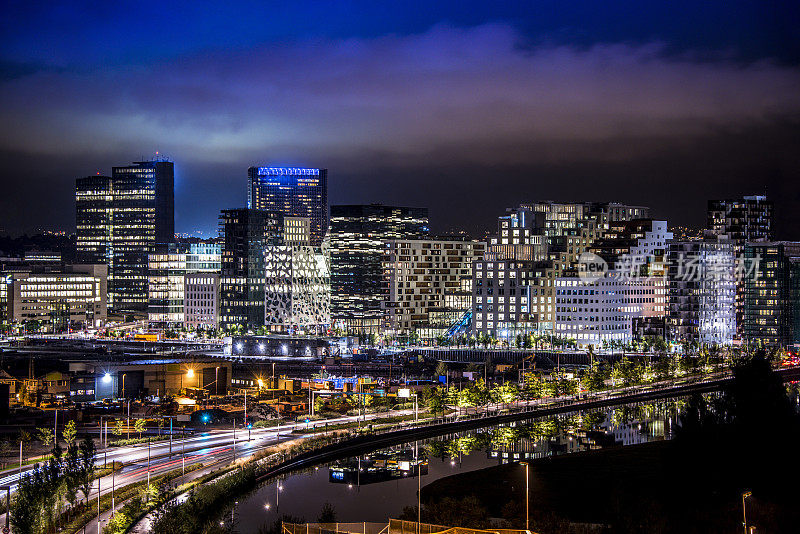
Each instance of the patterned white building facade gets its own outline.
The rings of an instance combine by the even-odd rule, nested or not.
[[[265,247],[264,265],[265,279],[265,325],[269,331],[277,333],[321,333],[330,326],[330,256],[326,239],[319,248],[309,244],[292,244],[270,245]],[[291,239],[296,243],[303,240]]]

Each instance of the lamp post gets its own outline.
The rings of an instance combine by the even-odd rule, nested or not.
[[[7,510],[5,516],[5,523],[4,532],[9,532],[9,528],[10,508],[11,508],[10,504],[10,484],[5,486],[0,486],[0,491],[5,490],[7,494],[6,499],[6,508]]]
[[[147,475],[147,484],[149,489],[150,483],[150,471],[151,455],[151,451],[150,447],[151,441],[149,437],[148,438],[148,454]]]
[[[182,448],[182,474],[185,475],[185,424],[183,427],[183,431]]]
[[[419,459],[418,448],[418,441],[415,441],[415,458],[417,465],[418,490],[417,523],[417,534],[420,534],[421,530],[421,464]]]
[[[742,494],[743,516],[743,522],[744,530],[745,534],[747,534],[748,533],[746,516],[746,499],[752,495],[752,491],[749,491]]]
[[[98,534],[102,533],[101,532],[101,523],[100,516],[101,512],[100,508],[101,488],[101,479],[99,478],[97,479],[98,483],[98,495],[97,502],[98,510],[97,514],[98,528]]]
[[[217,396],[219,395],[218,390],[218,378],[219,366],[216,366],[215,371],[215,395]]]
[[[529,462],[521,462],[520,465],[525,465],[526,489],[526,530],[529,530]]]

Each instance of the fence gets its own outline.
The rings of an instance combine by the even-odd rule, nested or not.
[[[525,530],[505,529],[479,529],[460,527],[451,527],[447,526],[394,519],[389,519],[388,534],[535,534]]]
[[[454,527],[394,519],[390,519],[388,524],[368,522],[356,523],[315,523],[297,524],[282,522],[282,534],[534,534],[529,531],[509,529],[478,529],[459,527]]]
[[[344,523],[313,523],[297,524],[282,522],[282,534],[333,534],[337,533],[346,534],[386,534],[388,529],[388,525],[384,523],[366,522]]]

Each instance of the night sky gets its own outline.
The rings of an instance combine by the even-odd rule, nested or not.
[[[533,200],[613,200],[652,206],[654,215],[680,224],[703,225],[706,199],[765,193],[776,200],[779,238],[800,238],[800,2],[738,1],[596,1],[469,2],[233,2],[38,2],[5,0],[0,18],[0,180],[0,226],[13,234],[41,227],[74,231],[74,179],[160,153],[176,162],[176,231],[215,234],[219,209],[246,205],[246,168],[256,164],[328,167],[330,203],[380,202],[429,207],[434,231],[459,228],[482,233],[506,207]]]

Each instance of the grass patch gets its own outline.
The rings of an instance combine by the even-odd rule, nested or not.
[[[108,444],[108,447],[120,447],[141,444],[149,442],[153,443],[158,442],[168,441],[170,436],[161,436],[159,437],[150,437],[123,439],[118,439],[113,441]],[[177,439],[173,441],[178,441]]]

